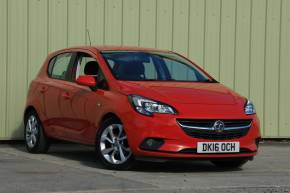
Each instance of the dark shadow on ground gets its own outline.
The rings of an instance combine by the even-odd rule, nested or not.
[[[140,172],[163,173],[188,173],[192,172],[196,173],[209,172],[217,172],[234,171],[238,171],[242,169],[230,170],[221,169],[216,167],[208,161],[204,160],[205,161],[199,160],[175,160],[173,161],[169,161],[160,163],[160,162],[137,161],[133,168],[128,171]],[[99,161],[96,156],[94,149],[94,147],[81,145],[70,143],[64,143],[56,141],[51,147],[48,153],[49,155],[62,158],[64,159],[77,161],[86,166],[94,168],[104,169],[104,168]],[[26,152],[24,144],[8,144],[19,151]]]

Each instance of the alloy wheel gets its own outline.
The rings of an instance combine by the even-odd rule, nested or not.
[[[28,147],[31,148],[35,147],[36,144],[38,139],[39,131],[39,125],[37,119],[34,115],[30,115],[27,121],[26,126],[26,130],[25,128],[26,134],[25,132],[26,142]]]
[[[127,161],[130,157],[132,153],[130,148],[129,147],[126,134],[122,125],[123,124],[111,124],[104,129],[101,136],[100,143],[100,148],[102,155],[108,162],[112,164],[117,165],[121,164]]]

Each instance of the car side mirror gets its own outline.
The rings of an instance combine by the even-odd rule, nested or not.
[[[91,87],[95,87],[97,83],[94,76],[86,75],[81,75],[83,76],[79,76],[76,80],[76,83],[80,85]]]

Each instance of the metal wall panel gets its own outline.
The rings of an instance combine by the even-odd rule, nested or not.
[[[139,36],[139,1],[133,0],[124,0],[123,3],[123,15],[122,38],[122,43],[123,45],[134,46],[138,46]]]
[[[264,72],[265,56],[264,58],[265,52],[265,37],[266,33],[265,29],[266,23],[266,0],[256,0],[252,2],[252,13],[251,36],[251,45],[250,68],[250,83],[249,81],[250,87],[249,94],[250,94],[249,98],[255,102],[256,109],[259,114],[261,130],[263,134],[265,129],[263,122],[264,114]]]
[[[28,74],[28,80],[27,85],[29,85],[30,81],[35,77],[38,72],[40,67],[47,56],[48,46],[48,12],[47,1],[43,0],[39,1],[40,0],[29,0],[28,3],[28,12],[29,10],[28,17],[29,18],[28,25],[28,70],[27,68]],[[36,14],[39,17],[35,17]]]
[[[280,6],[281,1],[273,0],[268,0],[267,5],[266,29],[265,52],[265,89],[264,93],[265,99],[265,112],[264,123],[265,131],[264,135],[270,137],[278,135],[278,120],[279,122],[278,115],[278,110],[279,104],[278,106],[279,92],[279,78],[280,56],[280,28],[281,4]]]
[[[290,47],[290,2],[289,0],[282,0],[282,5],[281,3],[282,8],[281,12],[280,39],[280,66],[279,73],[280,73],[279,86],[279,136],[284,137],[290,138],[290,99],[289,101],[290,95],[289,87],[290,77],[290,55],[289,53]]]
[[[189,9],[190,7],[189,14],[189,24],[188,45],[189,43],[188,50],[188,57],[190,57],[190,59],[194,61],[201,66],[204,67],[204,52],[205,32],[205,12],[206,14],[205,7],[206,1],[204,0],[190,0],[189,3]]]
[[[140,24],[140,29],[139,46],[148,47],[156,47],[156,4],[157,6],[156,0],[140,0]]]
[[[122,1],[118,0],[105,0],[105,44],[112,45],[121,45],[122,43]]]
[[[68,46],[76,46],[83,45],[86,41],[86,1],[74,0],[70,0],[66,3],[68,3],[68,16],[67,20],[68,32],[67,37],[68,35]]]
[[[10,138],[14,136],[22,136],[22,121],[23,111],[26,95],[27,86],[28,62],[28,46],[27,42],[28,36],[28,1],[24,0],[21,1],[17,0],[8,0],[8,49],[7,76],[7,97],[6,101],[7,105],[6,114],[6,133],[5,137]]]
[[[173,30],[172,25],[173,27],[173,0],[158,0],[157,3],[156,30],[156,36],[157,40],[156,45],[158,48],[164,49],[171,50],[173,45],[172,44]]]
[[[221,7],[220,0],[206,0],[205,19],[205,29],[204,56],[204,67],[208,72],[209,73],[217,79],[219,79],[219,62],[220,52],[219,54],[220,46],[220,17],[221,13],[220,11]]]
[[[48,52],[69,46],[96,44],[145,46],[174,50],[187,56],[204,68],[218,80],[254,101],[261,121],[261,130],[264,137],[282,138],[290,137],[290,75],[290,0],[0,0],[0,88],[3,92],[0,96],[0,139],[14,139],[22,137],[22,114],[29,83],[37,73]],[[185,72],[177,71],[181,74]]]
[[[48,51],[50,52],[58,49],[63,48],[68,46],[68,12],[67,8],[68,8],[67,4],[67,0],[47,0],[48,2],[48,11],[49,9],[48,16],[48,45]],[[34,17],[38,17],[37,15]]]
[[[251,35],[250,31],[251,23],[251,0],[237,0],[236,21],[236,39],[235,44],[236,42],[235,49],[235,77],[234,88],[240,93],[246,96],[248,96],[249,69],[250,51],[250,47]]]
[[[8,44],[7,39],[7,12],[8,14],[7,9],[8,5],[6,0],[1,0],[0,3],[0,27],[1,25],[0,32],[0,68],[1,66],[0,75],[0,87],[1,91],[0,100],[0,139],[5,138],[6,134],[6,122],[7,118],[6,114],[7,90],[6,84],[7,86],[7,56],[8,52],[7,47]]]
[[[172,38],[173,44],[173,50],[174,50],[179,53],[184,55],[188,55],[188,39],[189,25],[188,27],[189,21],[189,1],[187,0],[181,0],[179,1],[174,1],[173,10],[174,15],[173,16],[173,40]]]
[[[86,15],[86,24],[87,24],[86,28],[87,32],[86,39],[86,44],[89,45],[91,40],[92,45],[95,45],[104,44],[105,38],[104,32],[105,28],[105,15],[104,17],[105,11],[105,0],[87,0]]]
[[[220,77],[220,81],[223,82],[229,87],[233,89],[234,88],[235,62],[235,49],[236,41],[235,43],[236,34],[235,36],[236,22],[236,1],[230,0],[222,0],[221,5],[221,14],[220,33],[221,31],[220,38],[220,60],[219,62],[220,66],[219,73]]]

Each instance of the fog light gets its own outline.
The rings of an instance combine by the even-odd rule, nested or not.
[[[164,144],[164,140],[159,138],[147,138],[141,143],[140,148],[146,150],[156,150],[158,149]]]

